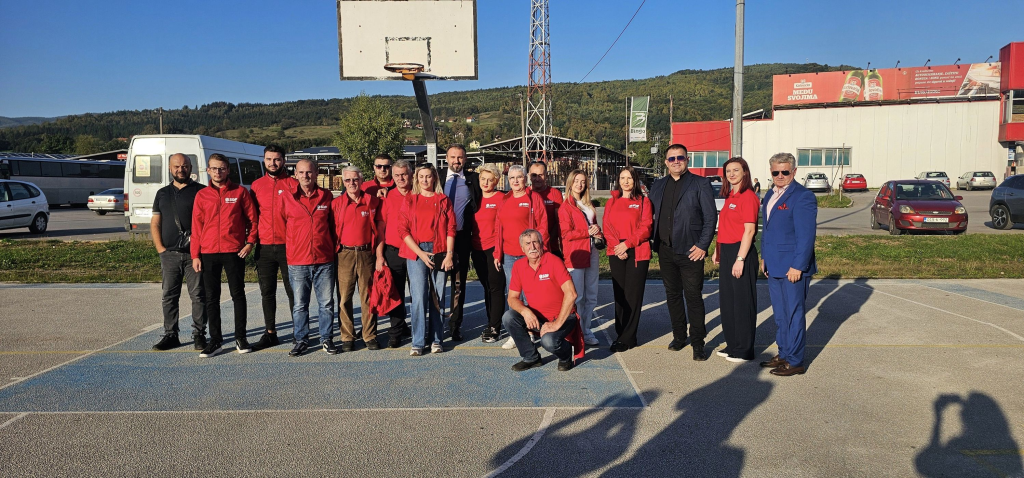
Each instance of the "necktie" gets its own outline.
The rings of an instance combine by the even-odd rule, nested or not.
[[[449,187],[447,195],[452,203],[454,208],[455,201],[455,196],[457,189],[457,183],[459,176],[454,174],[452,177],[451,183]]]

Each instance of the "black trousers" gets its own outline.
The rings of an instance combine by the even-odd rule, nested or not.
[[[255,261],[262,301],[262,306],[266,330],[271,331],[276,331],[277,292],[277,279],[279,270],[283,280],[284,287],[289,303],[289,311],[294,310],[294,296],[289,277],[286,256],[286,248],[284,244],[258,244],[255,249]]]
[[[488,319],[488,327],[500,332],[502,325],[502,318],[505,308],[505,276],[503,271],[495,268],[493,255],[494,251],[493,247],[489,249],[479,251],[475,250],[471,253],[475,271],[484,290],[484,298]]]
[[[233,303],[235,334],[236,339],[246,337],[247,305],[244,284],[245,261],[235,253],[214,253],[212,254],[201,254],[203,280],[207,301],[206,306],[208,325],[212,342],[222,342],[223,338],[222,334],[220,305],[221,289],[221,271],[226,275],[230,294]]]
[[[686,254],[678,255],[668,245],[661,243],[659,249],[659,260],[673,332],[673,338],[680,341],[687,340],[687,322],[689,326],[689,335],[693,343],[703,345],[706,337],[705,314],[705,306],[702,294],[704,279],[704,260],[692,261]]]
[[[405,302],[405,292],[407,281],[406,259],[399,256],[399,249],[393,246],[385,244],[384,257],[392,275],[392,285],[399,290],[399,294],[402,298],[401,303],[388,313],[390,323],[389,332],[389,336],[394,337],[399,337],[409,331],[409,326],[406,321],[407,313]]]
[[[725,352],[732,357],[751,360],[755,357],[754,346],[757,312],[757,299],[756,282],[759,265],[756,247],[752,245],[744,259],[742,276],[736,279],[731,273],[740,249],[740,242],[732,244],[721,244],[720,257],[720,306],[722,327],[726,342]]]
[[[614,256],[609,256],[609,264],[611,272],[615,307],[615,328],[617,335],[616,341],[633,348],[637,345],[637,333],[649,266],[649,261],[635,261],[635,249],[628,249],[627,253],[628,257],[624,260]]]
[[[455,331],[460,329],[463,319],[463,314],[466,295],[466,284],[472,247],[469,230],[465,229],[456,233],[454,244],[454,252],[458,259],[458,263],[457,267],[452,274],[453,279],[452,292],[452,303],[451,316],[449,322],[449,326],[450,330]]]

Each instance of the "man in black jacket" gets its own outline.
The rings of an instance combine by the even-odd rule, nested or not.
[[[685,146],[673,143],[667,149],[665,163],[668,175],[658,180],[652,185],[649,196],[654,210],[654,218],[652,234],[653,250],[659,254],[659,260],[673,332],[673,339],[667,348],[673,351],[678,351],[685,347],[687,338],[687,318],[694,360],[702,361],[706,359],[704,352],[704,342],[706,334],[705,309],[702,293],[704,278],[704,260],[715,232],[717,216],[714,194],[709,181],[688,171],[688,152]]]
[[[474,217],[482,198],[482,194],[477,173],[465,171],[466,149],[462,144],[455,144],[448,147],[446,154],[447,168],[441,168],[439,171],[444,193],[451,200],[456,218],[456,232],[454,250],[458,263],[453,275],[451,318],[449,324],[452,341],[462,341],[461,327],[465,300],[466,282],[472,246],[471,239]]]

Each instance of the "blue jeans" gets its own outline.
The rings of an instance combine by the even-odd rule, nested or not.
[[[506,283],[505,294],[507,299],[510,283],[511,285],[511,276],[514,263],[518,260],[525,257],[525,255],[521,256],[515,256],[507,254],[503,254],[503,264],[502,264],[506,279]],[[521,290],[520,298],[524,304],[527,304],[527,299],[524,293]],[[507,300],[506,298],[505,308],[508,308]]]
[[[524,317],[516,311],[511,309],[506,311],[502,318],[504,326],[514,341],[524,362],[534,362],[541,359],[537,346],[531,340]],[[568,335],[578,324],[575,316],[570,316],[557,331],[544,334],[541,338],[541,344],[543,348],[557,357],[559,361],[567,361],[572,359],[574,353],[572,345],[565,340]],[[541,326],[546,321],[543,317],[538,316]]]
[[[330,263],[311,265],[288,265],[288,271],[295,300],[292,312],[293,322],[293,335],[296,342],[308,342],[309,328],[309,307],[311,292],[315,290],[316,296],[319,306],[317,318],[321,343],[332,338],[334,321],[333,311],[334,303],[334,264]]]
[[[591,324],[597,304],[597,298],[599,283],[599,254],[597,248],[591,247],[590,266],[585,268],[576,268],[569,271],[577,296],[575,304],[580,321],[584,338],[595,338],[591,328]]]
[[[406,259],[407,270],[410,288],[412,310],[410,315],[412,340],[412,349],[423,349],[425,345],[428,321],[434,344],[441,344],[444,336],[444,325],[441,312],[435,307],[431,296],[433,292],[429,289],[428,275],[432,274],[435,288],[443,307],[444,301],[445,281],[447,274],[443,271],[430,271],[424,262],[418,259]],[[430,254],[433,250],[433,243],[426,242],[418,244],[422,250]]]

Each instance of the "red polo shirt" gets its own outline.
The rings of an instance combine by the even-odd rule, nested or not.
[[[498,210],[504,199],[504,194],[497,192],[489,198],[483,197],[480,203],[479,208],[474,215],[475,220],[474,225],[476,229],[471,236],[471,239],[474,250],[486,250],[494,247],[496,239],[496,227],[495,223]]]
[[[376,225],[381,219],[380,200],[371,194],[364,192],[358,201],[354,201],[345,193],[334,199],[332,207],[335,217],[335,231],[340,245],[344,246],[355,247],[367,245],[375,245]]]
[[[726,199],[719,217],[718,242],[724,244],[732,244],[741,242],[745,223],[757,223],[760,205],[759,199],[753,191],[749,189],[737,195],[732,193]]]
[[[545,252],[541,257],[539,267],[535,271],[530,265],[527,256],[516,261],[513,266],[509,291],[517,291],[522,293],[529,299],[529,307],[538,315],[540,319],[550,321],[556,318],[561,309],[564,296],[561,287],[566,281],[571,281],[571,277],[562,260],[550,253]]]

